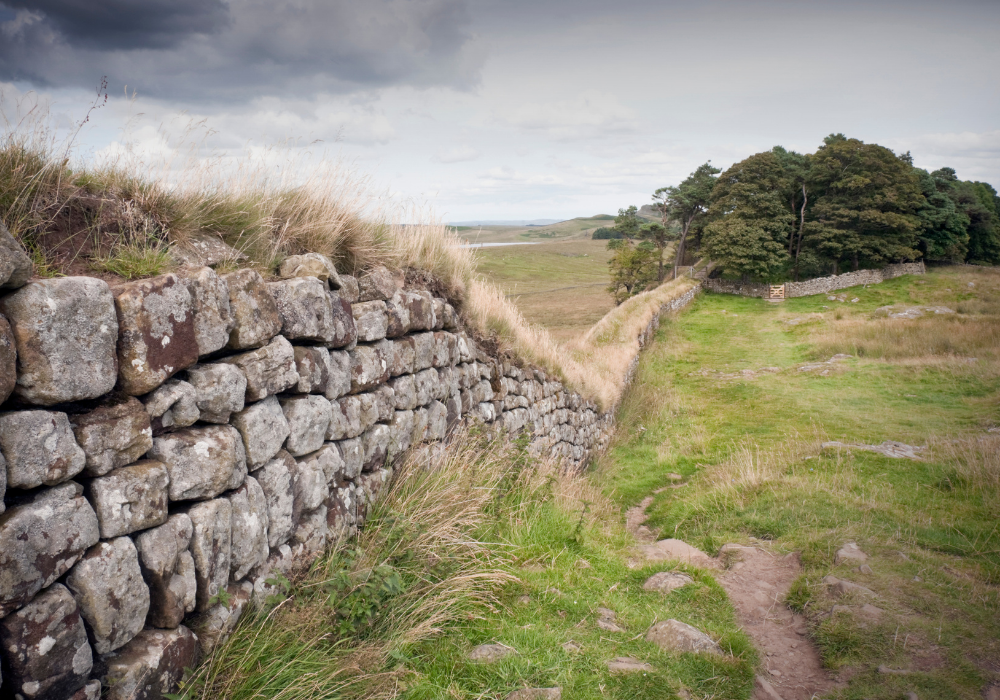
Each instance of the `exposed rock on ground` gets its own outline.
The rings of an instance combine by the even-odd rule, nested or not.
[[[851,444],[834,441],[825,442],[821,445],[823,449],[853,449],[878,453],[888,457],[897,458],[905,458],[917,460],[921,459],[921,453],[927,448],[923,446],[913,446],[898,442],[888,440],[878,445],[858,444]]]

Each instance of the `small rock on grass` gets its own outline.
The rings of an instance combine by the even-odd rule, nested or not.
[[[839,565],[846,562],[854,562],[863,563],[868,559],[868,555],[862,551],[858,545],[854,542],[847,542],[837,552],[835,556],[835,565]]]
[[[685,574],[674,572],[659,572],[650,577],[643,585],[643,589],[647,591],[658,591],[665,594],[682,587],[693,582],[692,578]]]
[[[475,647],[471,650],[468,656],[468,660],[478,663],[493,663],[508,656],[516,653],[514,649],[502,644],[483,644]]]
[[[561,687],[554,687],[552,688],[531,688],[514,691],[507,695],[506,700],[561,700]]]
[[[607,662],[609,673],[616,674],[642,672],[651,672],[655,670],[653,666],[640,660],[629,657],[617,657]]]
[[[572,640],[570,640],[562,644],[561,646],[564,651],[571,654],[578,653],[582,651],[582,646]],[[999,695],[997,700],[1000,700],[1000,696]]]
[[[599,629],[610,632],[622,633],[627,631],[617,624],[615,612],[607,608],[599,607],[596,612],[598,617],[596,625]]]
[[[671,619],[654,624],[648,631],[645,636],[646,641],[654,643],[664,649],[681,652],[688,652],[697,653],[704,652],[717,655],[722,655],[722,651],[718,644],[705,633],[690,625]]]

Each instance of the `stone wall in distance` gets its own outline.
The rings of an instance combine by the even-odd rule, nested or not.
[[[888,279],[908,274],[925,274],[926,270],[923,262],[892,264],[880,270],[861,270],[797,282],[785,282],[785,298],[827,293],[832,291],[861,285],[878,284]],[[705,279],[702,283],[703,288],[712,292],[762,298],[768,298],[770,285],[762,283],[743,283],[736,281],[717,279]]]

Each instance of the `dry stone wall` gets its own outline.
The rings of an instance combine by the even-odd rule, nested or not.
[[[486,353],[461,327],[459,315],[448,301],[420,288],[404,289],[388,270],[378,267],[359,279],[339,274],[327,258],[313,254],[286,259],[273,282],[249,269],[221,275],[205,266],[114,286],[86,276],[30,280],[30,260],[0,225],[0,427],[0,698],[60,700],[156,698],[173,689],[183,673],[230,632],[246,605],[273,592],[267,580],[301,571],[332,541],[355,534],[377,494],[392,476],[392,457],[409,449],[442,440],[462,422],[481,422],[496,436],[527,431],[533,453],[555,457],[578,469],[609,440],[612,417],[541,371]]]
[[[926,270],[923,262],[891,264],[880,270],[858,270],[842,274],[796,282],[785,283],[785,298],[808,296],[861,285],[878,284],[886,280],[909,274],[925,274]],[[703,288],[715,292],[762,298],[768,298],[770,285],[761,283],[748,283],[719,279],[706,279],[702,283]]]

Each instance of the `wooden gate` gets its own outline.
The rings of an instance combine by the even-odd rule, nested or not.
[[[768,300],[783,300],[785,297],[785,285],[784,284],[780,285],[769,285],[769,293]]]

